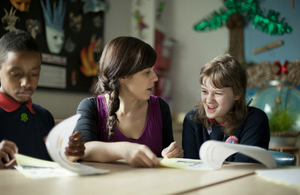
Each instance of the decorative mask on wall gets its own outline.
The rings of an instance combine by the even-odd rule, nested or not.
[[[26,28],[29,33],[30,33],[33,38],[36,38],[37,34],[39,34],[41,31],[41,25],[39,20],[29,19],[27,20],[26,21]]]
[[[91,37],[91,41],[89,42],[94,43],[95,41],[95,45],[93,49],[94,53],[100,53],[102,51],[103,47],[103,41],[102,37],[97,38],[97,35],[95,34],[94,33]]]
[[[65,44],[65,50],[69,53],[73,52],[76,46],[75,42],[73,41],[71,37],[68,37]]]
[[[77,33],[81,30],[82,22],[82,15],[77,15],[76,17],[72,11],[69,15],[69,26],[72,31]]]
[[[94,26],[98,28],[102,27],[103,23],[103,19],[99,16],[97,16],[93,18],[93,22]]]
[[[59,0],[59,2],[57,6],[56,7],[56,2],[53,3],[53,13],[51,8],[50,1],[46,0],[46,6],[43,1],[44,0],[40,0],[43,11],[46,27],[46,37],[48,48],[50,52],[56,54],[60,53],[61,50],[63,46],[64,40],[64,33],[63,26],[66,9],[66,5],[64,3],[63,5],[63,0]]]
[[[11,7],[9,14],[5,8],[4,7],[5,15],[6,16],[2,17],[2,23],[5,24],[6,22],[7,26],[3,29],[10,31],[16,30],[15,25],[16,23],[19,19],[19,17],[15,16],[16,10],[13,10],[13,7]]]
[[[144,37],[142,33],[142,31],[146,28],[148,28],[148,26],[144,21],[144,16],[142,15],[141,14],[139,10],[137,10],[134,12],[134,16],[136,20],[138,32],[138,36],[143,39]]]
[[[88,13],[89,12],[93,12],[95,13],[101,11],[108,11],[109,9],[109,3],[104,1],[96,0],[82,0],[83,3],[84,1],[83,10],[84,14]]]
[[[22,12],[29,12],[29,8],[30,6],[31,0],[10,0],[11,4],[18,10]]]

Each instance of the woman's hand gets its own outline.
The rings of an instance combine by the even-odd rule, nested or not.
[[[72,162],[79,160],[84,154],[85,150],[85,145],[84,147],[85,142],[82,137],[81,134],[81,132],[74,132],[69,138],[69,145],[70,146],[66,147],[65,154],[68,160]]]
[[[123,147],[124,151],[122,151],[124,156],[123,157],[131,166],[138,167],[153,167],[159,164],[159,161],[157,157],[147,146],[139,144],[134,143],[124,142],[124,146]]]
[[[15,154],[18,153],[18,149],[15,143],[10,141],[4,140],[0,142],[0,169],[8,168],[11,167],[16,164]],[[7,163],[5,165],[2,161],[3,158]],[[10,155],[11,159],[9,157]]]
[[[178,145],[176,141],[175,141],[171,143],[168,147],[163,150],[161,154],[162,154],[162,157],[167,158],[172,158],[170,157],[178,158],[182,158],[183,156],[183,151],[182,147]]]

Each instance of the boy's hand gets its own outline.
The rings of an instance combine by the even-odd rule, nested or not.
[[[85,145],[85,142],[82,137],[80,132],[76,132],[72,134],[69,139],[69,146],[67,147],[66,148],[65,154],[69,161],[73,162],[81,158],[84,154],[85,148],[84,143]]]
[[[18,149],[15,143],[10,141],[4,140],[0,142],[0,169],[8,168],[14,165],[16,165],[15,154],[16,153],[18,153]],[[8,163],[3,163],[2,160],[3,159]],[[9,160],[9,155],[12,158],[10,159]]]
[[[183,156],[183,149],[178,145],[176,141],[173,142],[166,148],[162,151],[162,157],[167,158],[172,158],[170,157],[178,158],[182,158]]]

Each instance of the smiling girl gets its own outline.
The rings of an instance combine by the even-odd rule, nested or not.
[[[120,159],[125,159],[130,165],[140,167],[153,167],[159,163],[157,156],[168,157],[183,157],[183,152],[181,148],[173,139],[171,116],[168,104],[158,97],[151,95],[154,83],[159,79],[154,71],[154,66],[156,59],[156,54],[154,50],[151,46],[136,38],[130,37],[118,37],[109,42],[104,49],[100,60],[98,81],[95,88],[95,92],[97,96],[85,99],[80,104],[76,112],[82,115],[74,131],[80,131],[86,142],[86,152],[82,159],[87,161],[110,162]]]
[[[192,110],[188,112],[184,120],[183,129],[183,140],[184,158],[190,158],[199,159],[199,150],[202,144],[208,140],[217,140],[235,144],[242,144],[256,146],[267,149],[270,138],[270,133],[267,115],[262,110],[246,105],[247,71],[231,56],[226,54],[218,56],[203,66],[200,73],[201,95],[201,102]],[[256,162],[252,159],[244,155],[238,153],[229,157],[226,161],[247,162]]]

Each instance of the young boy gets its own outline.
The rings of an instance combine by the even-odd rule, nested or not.
[[[7,168],[15,165],[15,153],[19,153],[33,157],[46,160],[51,160],[44,142],[46,137],[55,124],[53,117],[49,111],[39,105],[32,103],[31,97],[35,90],[38,84],[41,67],[41,52],[34,38],[28,32],[18,30],[9,32],[0,38],[0,142],[0,169]],[[70,161],[76,161],[82,157],[85,149],[83,140],[80,133],[76,132],[70,137],[69,145],[66,149],[66,155]]]

